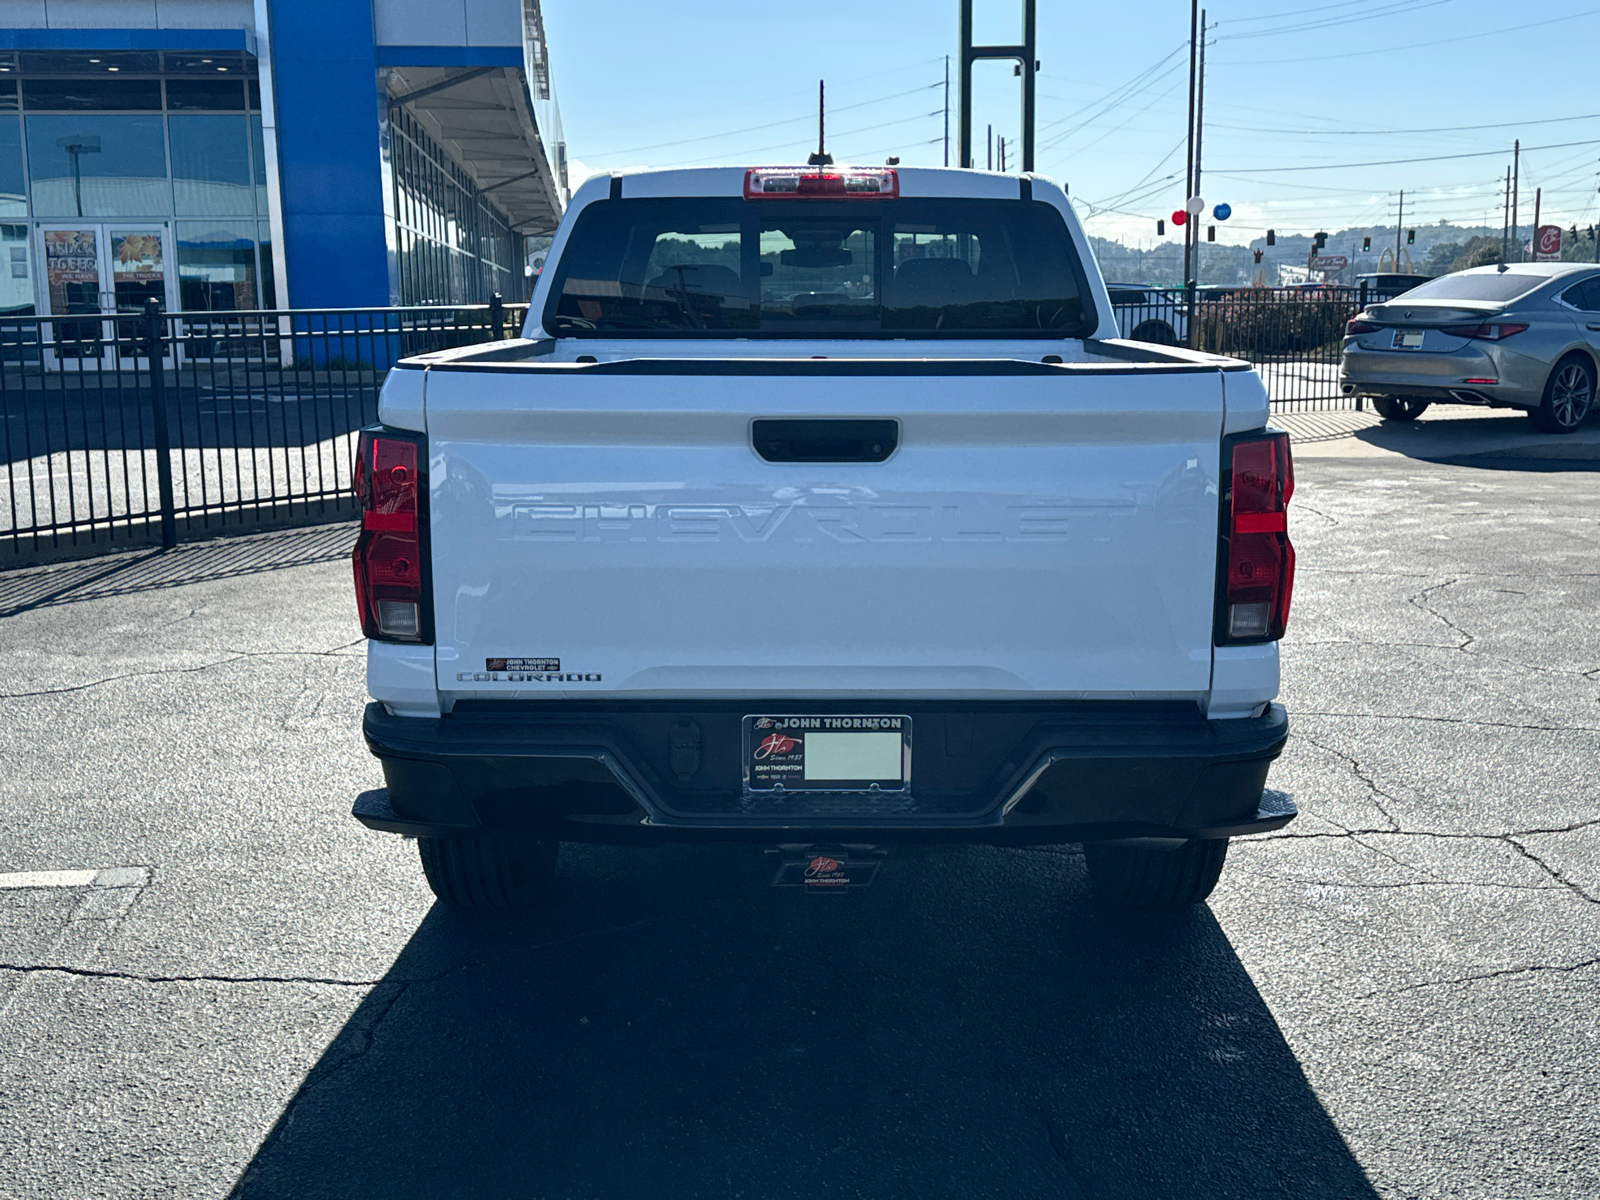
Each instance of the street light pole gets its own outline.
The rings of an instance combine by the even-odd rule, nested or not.
[[[1191,22],[1189,94],[1186,137],[1187,141],[1185,184],[1183,205],[1186,209],[1188,198],[1193,195],[1194,173],[1194,129],[1199,12],[1197,0],[1191,0]],[[1185,219],[1184,230],[1183,284],[1187,288],[1191,275],[1192,240],[1193,223]]]

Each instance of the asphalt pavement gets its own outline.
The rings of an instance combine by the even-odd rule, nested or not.
[[[1600,462],[1502,452],[1432,462],[1306,433],[1291,524],[1300,564],[1283,681],[1294,733],[1271,782],[1294,795],[1304,815],[1284,832],[1237,842],[1211,902],[1175,920],[1107,915],[1094,908],[1077,848],[896,850],[870,890],[822,897],[772,889],[757,849],[565,847],[552,902],[521,919],[468,919],[433,905],[409,842],[365,831],[347,816],[351,797],[382,780],[359,738],[364,673],[341,525],[0,574],[0,1196],[7,1197],[1045,1197],[1574,1197],[1600,1195],[1600,654],[1592,628],[1600,597]]]

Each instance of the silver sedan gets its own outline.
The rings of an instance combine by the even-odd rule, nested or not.
[[[1473,268],[1434,279],[1389,301],[1373,304],[1350,321],[1342,345],[1340,380],[1343,394],[1370,396],[1379,415],[1390,420],[1414,420],[1432,403],[1454,403],[1524,409],[1540,431],[1565,434],[1576,430],[1593,409],[1600,361],[1600,265],[1568,263],[1523,263]]]

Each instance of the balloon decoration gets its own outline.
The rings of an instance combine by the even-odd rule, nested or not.
[[[1231,216],[1232,212],[1231,206],[1225,203],[1219,203],[1213,210],[1213,215],[1216,220],[1221,221],[1225,221]]]
[[[1187,222],[1188,216],[1184,210],[1174,210],[1171,216],[1172,223],[1176,226],[1182,226]]]

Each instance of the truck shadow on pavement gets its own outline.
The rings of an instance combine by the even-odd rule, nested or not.
[[[557,895],[540,914],[517,921],[468,919],[435,905],[392,966],[306,1077],[234,1187],[234,1197],[607,1197],[748,1196],[1353,1197],[1375,1197],[1218,923],[1204,907],[1172,922],[1101,915],[1090,905],[1081,857],[1073,851],[948,848],[893,852],[873,888],[838,897],[767,888],[769,869],[755,848],[678,846],[651,851],[565,846]]]

